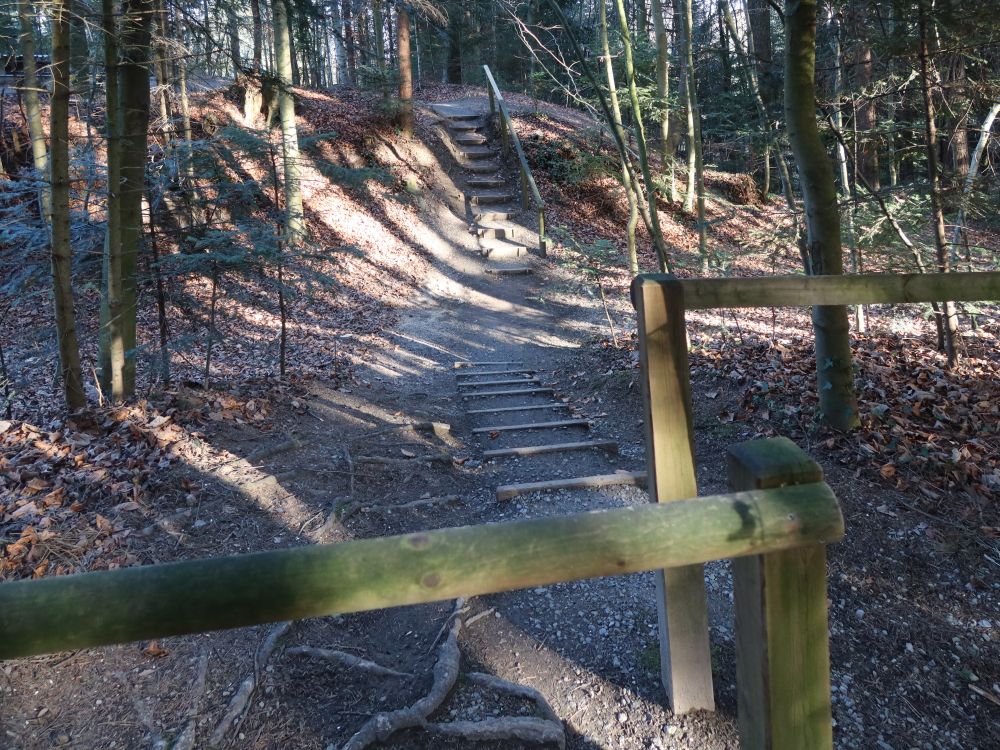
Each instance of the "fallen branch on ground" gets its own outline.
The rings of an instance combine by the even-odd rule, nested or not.
[[[285,650],[287,654],[304,656],[322,659],[340,664],[350,669],[358,669],[382,676],[406,678],[410,678],[414,675],[395,670],[365,659],[342,651],[305,646],[297,646]]]
[[[247,462],[253,464],[290,450],[295,450],[302,447],[302,443],[294,436],[290,436],[287,440],[275,445],[262,447],[251,453],[246,459]]]
[[[413,423],[397,425],[365,434],[356,438],[351,441],[353,443],[361,442],[380,435],[400,430],[404,430],[408,429],[419,432],[432,432],[439,437],[443,437],[450,434],[451,429],[451,425],[447,423],[428,421],[422,421]]]
[[[364,505],[360,503],[353,503],[344,507],[339,516],[340,520],[344,521],[359,512],[375,512],[383,510],[393,510],[412,509],[427,506],[445,504],[460,501],[460,495],[446,495],[437,497],[423,498],[397,504]]]
[[[427,454],[420,456],[415,456],[411,458],[391,458],[375,456],[359,456],[355,459],[357,463],[363,463],[376,464],[390,466],[411,466],[416,463],[428,462],[451,463],[454,458],[449,454]]]

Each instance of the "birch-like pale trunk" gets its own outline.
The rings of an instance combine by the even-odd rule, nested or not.
[[[39,87],[35,60],[34,25],[33,13],[28,0],[18,0],[17,9],[20,31],[19,45],[23,58],[23,83],[21,93],[24,104],[34,166],[42,183],[39,188],[39,210],[43,224],[47,225],[51,212],[51,195],[50,186],[44,183],[48,169],[48,160],[45,135],[40,107]]]
[[[276,68],[278,83],[278,99],[282,136],[282,144],[286,217],[286,240],[292,248],[298,246],[305,237],[304,211],[300,177],[300,156],[293,95],[291,90],[292,68],[290,38],[286,0],[275,0],[273,6]]]
[[[995,102],[989,111],[982,124],[978,141],[972,155],[970,164],[963,183],[959,207],[952,235],[952,258],[954,263],[957,257],[958,247],[965,224],[965,214],[970,194],[978,174],[979,168],[990,137],[992,127],[1000,111],[1000,102]]]
[[[51,193],[51,257],[56,330],[58,342],[60,368],[66,404],[72,412],[86,406],[75,320],[72,281],[72,254],[70,226],[69,127],[70,75],[70,13],[69,0],[51,0],[52,65],[52,94],[50,102],[50,129],[51,151],[49,162]]]
[[[815,105],[816,91],[815,80],[817,0],[785,0],[785,111],[790,140],[797,165],[805,204],[807,234],[806,271],[809,275],[843,274],[843,265],[838,197],[831,163],[818,129]],[[822,414],[832,427],[845,431],[855,428],[859,423],[853,379],[848,317],[846,306],[817,306],[812,309],[817,369],[817,387]]]

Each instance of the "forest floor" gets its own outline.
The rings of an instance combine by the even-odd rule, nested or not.
[[[0,422],[7,497],[0,512],[7,578],[222,555],[647,503],[636,487],[535,494],[498,504],[493,491],[497,485],[547,476],[595,474],[601,459],[590,454],[511,461],[482,461],[484,446],[458,393],[452,363],[463,360],[521,360],[594,422],[593,436],[618,440],[621,468],[643,469],[642,407],[634,322],[621,273],[603,273],[615,335],[611,337],[585,252],[559,247],[529,277],[489,278],[463,214],[454,210],[456,171],[434,135],[431,112],[421,108],[419,134],[428,149],[405,152],[409,160],[422,158],[422,193],[409,227],[397,218],[392,242],[413,254],[414,278],[403,304],[375,330],[332,339],[337,366],[308,377],[234,383],[221,391],[181,388],[131,410],[110,410],[91,424]],[[786,433],[820,463],[844,510],[848,535],[828,552],[835,745],[845,748],[990,748],[1000,744],[1000,526],[996,502],[1000,440],[996,319],[967,334],[964,365],[949,373],[932,345],[931,327],[909,308],[874,310],[870,333],[855,337],[865,425],[856,437],[831,434],[815,424],[808,317],[799,311],[729,312],[691,316],[691,357],[699,485],[703,494],[725,491],[725,448],[741,440]],[[445,603],[302,621],[282,630],[262,626],[0,663],[0,747],[339,747],[375,714],[410,705],[427,693],[455,606]],[[462,605],[459,684],[432,717],[434,723],[536,714],[531,700],[467,677],[480,671],[537,689],[562,721],[570,748],[736,748],[734,647],[728,563],[706,566],[718,711],[675,717],[665,708],[658,670],[654,575],[646,573],[473,598]],[[456,741],[416,728],[397,733],[386,744],[396,747],[518,747],[513,741]],[[739,224],[721,226],[722,238],[769,224],[774,207],[734,207],[714,200],[713,210],[732,212]],[[753,256],[729,246],[745,273],[766,270],[774,255]],[[691,250],[691,222],[682,217],[667,226]],[[564,215],[601,216],[593,200],[576,210],[553,199]],[[592,243],[615,221],[572,229]],[[349,658],[359,656],[402,674],[380,673]],[[336,662],[295,647],[339,650]],[[434,98],[468,100],[479,94],[452,90]],[[451,425],[431,432],[407,426],[428,421]],[[73,498],[75,525],[56,511]],[[564,189],[540,179],[550,201]],[[542,118],[531,126],[560,137]]]

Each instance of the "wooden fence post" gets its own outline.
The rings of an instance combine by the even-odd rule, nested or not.
[[[637,311],[645,408],[646,443],[649,491],[653,500],[660,503],[695,498],[697,494],[693,441],[688,356],[682,284],[675,276],[645,275],[632,280],[632,295]],[[657,580],[657,597],[660,638],[661,676],[672,711],[677,715],[698,709],[715,710],[703,565],[661,570]]]
[[[738,713],[741,747],[756,750],[829,750],[833,748],[825,547],[820,543],[789,550],[733,559],[733,570],[736,628]],[[786,437],[737,444],[729,449],[729,483],[733,490],[765,489],[822,481],[822,469]],[[796,523],[795,509],[789,509],[789,523]]]

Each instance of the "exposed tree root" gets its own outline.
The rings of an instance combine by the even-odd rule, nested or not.
[[[377,742],[385,742],[393,733],[406,728],[421,726],[426,723],[427,717],[441,705],[454,686],[459,673],[460,651],[458,644],[458,635],[462,625],[461,619],[456,616],[452,621],[448,636],[442,645],[433,672],[433,681],[430,691],[422,698],[409,707],[390,712],[378,713],[370,719],[342,746],[341,750],[362,750]],[[458,600],[455,611],[460,610],[463,604],[462,600]]]
[[[459,599],[446,625],[448,635],[441,647],[434,667],[432,686],[427,694],[409,707],[372,716],[339,750],[363,750],[376,742],[385,743],[395,732],[408,728],[419,727],[439,736],[460,738],[471,741],[517,741],[535,744],[554,744],[561,750],[565,749],[565,734],[563,724],[542,694],[529,686],[516,684],[490,674],[472,672],[466,676],[472,682],[492,690],[532,701],[543,718],[524,716],[491,718],[479,721],[430,722],[427,718],[441,706],[455,685],[460,670],[460,650],[458,646],[458,635],[462,625],[460,614],[464,609],[464,601]]]
[[[460,495],[445,495],[436,497],[426,498],[395,504],[364,505],[356,502],[344,507],[339,516],[340,520],[343,521],[360,512],[375,512],[387,510],[411,509],[434,505],[445,504],[460,501]]]
[[[349,668],[370,672],[377,675],[390,677],[411,678],[412,674],[401,672],[379,664],[342,651],[304,646],[299,646],[286,649],[286,654],[312,657],[334,662]]]
[[[228,704],[220,720],[208,741],[209,747],[217,747],[223,742],[227,733],[241,723],[245,710],[255,691],[265,667],[275,649],[280,638],[286,634],[292,626],[292,622],[283,622],[274,625],[256,651],[254,666],[254,673],[244,679]]]
[[[412,466],[418,463],[451,463],[453,458],[450,454],[440,453],[435,454],[428,454],[417,456],[410,458],[392,458],[376,456],[359,456],[355,459],[357,463],[382,465],[387,466]]]
[[[198,671],[192,691],[194,697],[188,712],[188,718],[182,730],[170,750],[195,750],[197,723],[201,709],[201,704],[204,694],[206,685],[208,658],[208,653],[204,650],[199,659]]]
[[[247,456],[246,461],[251,464],[257,463],[264,460],[284,452],[301,448],[302,444],[297,438],[291,436],[283,442],[270,446],[261,447]]]
[[[439,723],[424,723],[423,728],[430,732],[449,737],[455,737],[473,741],[518,741],[536,744],[556,744],[560,749],[565,748],[565,733],[561,723],[554,723],[548,720],[530,717],[504,717],[475,721],[459,721]]]

